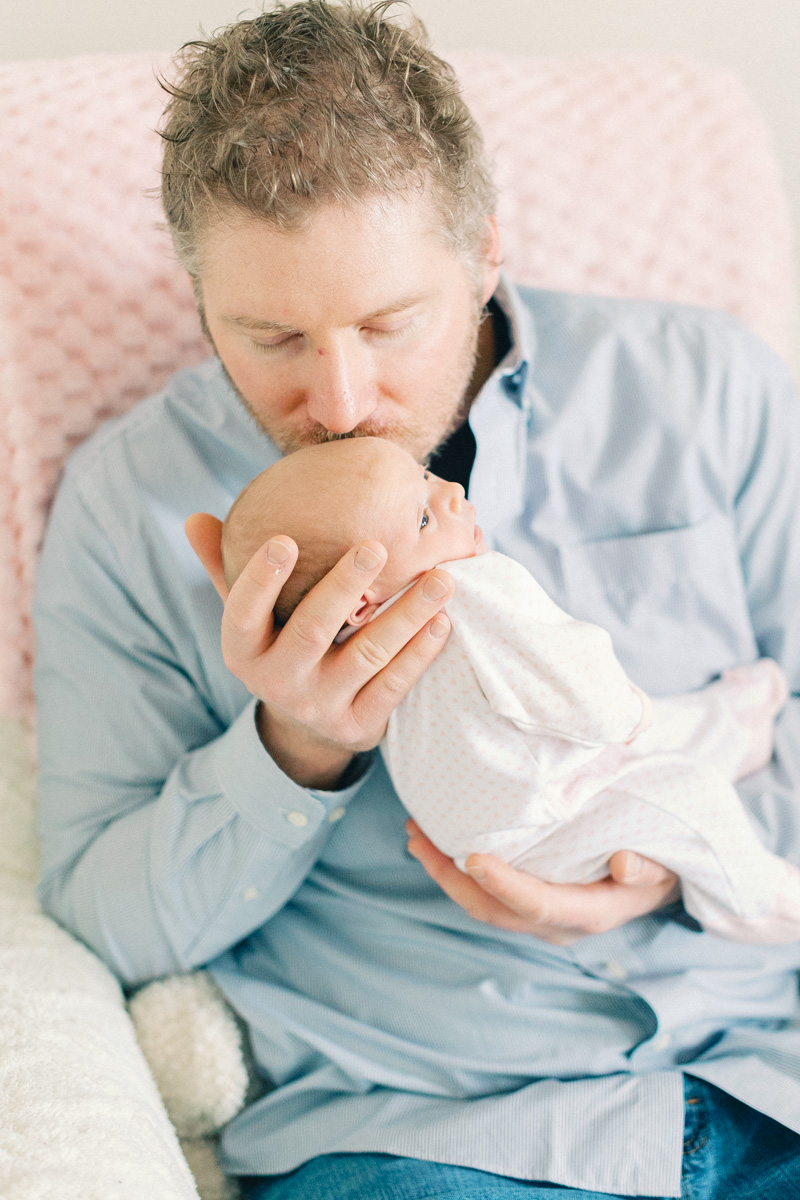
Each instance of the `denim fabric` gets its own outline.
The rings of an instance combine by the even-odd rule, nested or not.
[[[796,1200],[800,1195],[800,1136],[702,1080],[686,1076],[684,1086],[686,1103],[681,1200]],[[521,1181],[466,1168],[380,1154],[336,1154],[317,1157],[290,1174],[268,1178],[250,1178],[243,1181],[245,1200],[434,1200],[609,1200],[610,1193],[568,1188],[544,1182]]]

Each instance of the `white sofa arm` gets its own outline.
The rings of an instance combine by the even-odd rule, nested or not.
[[[137,1042],[119,986],[112,974],[90,951],[40,912],[35,899],[36,853],[33,771],[24,726],[5,718],[0,721],[0,1196],[11,1200],[198,1200],[198,1191]]]

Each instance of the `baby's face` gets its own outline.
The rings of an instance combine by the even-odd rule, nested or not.
[[[267,538],[281,532],[295,538],[301,550],[299,563],[326,562],[326,571],[352,546],[367,540],[381,541],[388,553],[388,561],[363,598],[368,606],[377,605],[439,563],[473,556],[486,550],[471,502],[466,500],[462,486],[446,482],[420,466],[407,451],[384,438],[358,438],[314,446],[286,456],[254,480],[237,502],[234,523],[226,522],[226,556],[237,563],[234,577]]]
[[[371,536],[383,542],[389,553],[388,563],[375,582],[386,598],[426,571],[443,562],[471,557],[486,550],[479,527],[475,522],[475,508],[467,499],[462,485],[445,481],[421,466],[406,452],[392,443],[384,441],[376,448],[376,471],[372,479],[360,477],[356,485],[376,510],[382,508],[384,513]]]

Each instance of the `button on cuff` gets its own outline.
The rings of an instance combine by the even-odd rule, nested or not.
[[[622,980],[626,978],[628,973],[625,967],[620,963],[616,961],[605,962],[604,969],[607,975],[615,979]]]
[[[294,826],[299,828],[308,825],[309,819],[305,813],[297,810],[292,810],[284,814],[288,822]]]

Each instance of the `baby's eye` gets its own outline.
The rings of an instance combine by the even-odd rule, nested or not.
[[[423,512],[420,525],[420,529],[424,528],[428,525],[429,521],[429,516],[427,512]]]

